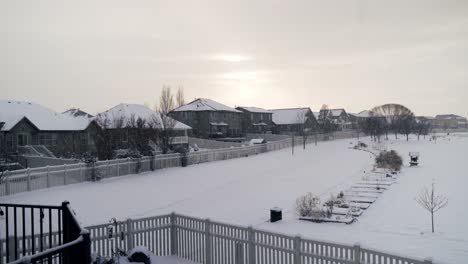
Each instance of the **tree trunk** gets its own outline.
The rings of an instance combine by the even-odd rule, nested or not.
[[[434,233],[434,214],[435,213],[431,212],[431,217],[432,229],[432,233]]]

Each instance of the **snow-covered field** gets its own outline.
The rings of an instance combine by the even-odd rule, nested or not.
[[[251,225],[257,228],[292,234],[300,234],[305,237],[351,244],[358,242],[363,246],[413,257],[433,257],[436,263],[468,263],[468,196],[466,192],[468,181],[466,169],[468,149],[468,136],[461,134],[439,139],[436,143],[425,140],[418,141],[414,138],[407,142],[403,138],[386,142],[388,149],[396,149],[404,158],[407,165],[409,151],[420,151],[422,164],[416,168],[404,167],[397,181],[352,225],[303,222],[298,220],[294,210],[295,198],[310,191],[325,199],[359,180],[372,168],[373,157],[370,153],[349,149],[357,140],[351,139],[328,142],[320,142],[318,146],[308,145],[306,150],[297,147],[293,157],[290,149],[244,158],[162,170],[156,172],[110,179],[95,183],[84,183],[25,193],[0,198],[0,202],[10,202],[44,204],[57,204],[68,199],[84,225],[105,223],[112,217],[122,219],[165,214],[173,211],[197,217],[208,217],[213,220],[243,225]],[[437,191],[448,195],[449,205],[436,215],[436,234],[430,234],[430,216],[413,200],[424,185],[429,186],[434,179]],[[284,220],[276,223],[268,223],[269,209],[275,206],[283,208]]]

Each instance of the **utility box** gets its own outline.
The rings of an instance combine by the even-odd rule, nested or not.
[[[278,207],[274,207],[270,209],[270,222],[276,222],[282,220],[282,209]]]

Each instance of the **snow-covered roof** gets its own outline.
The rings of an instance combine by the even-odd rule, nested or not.
[[[306,115],[310,110],[310,108],[291,108],[289,109],[277,109],[269,110],[273,112],[272,118],[273,122],[278,125],[298,124],[301,123],[300,117]]]
[[[434,118],[439,119],[453,119],[460,120],[464,120],[467,119],[463,117],[458,115],[450,114],[444,114],[442,115],[438,115]]]
[[[330,109],[329,112],[330,115],[334,117],[338,117],[342,115],[344,113],[346,113],[344,109]]]
[[[132,118],[137,119],[139,118],[144,120],[147,122],[155,122],[158,126],[162,126],[163,124],[160,113],[154,111],[147,107],[143,105],[135,104],[126,104],[122,103],[108,110],[97,115],[95,118],[102,121],[105,120],[109,123],[107,125],[111,128],[119,127],[119,123],[122,123],[123,127],[127,126],[129,122]],[[177,121],[169,117],[166,118],[175,122],[174,129],[181,130],[191,129],[191,127],[187,125]]]
[[[364,110],[364,111],[359,112],[361,113],[356,114],[357,117],[365,118],[374,117],[372,116],[377,116],[378,114],[372,111],[368,110]]]
[[[222,104],[213,100],[209,99],[199,98],[189,103],[179,107],[173,110],[173,111],[177,112],[186,111],[221,111],[236,112],[240,113],[242,112],[235,109]]]
[[[11,129],[24,118],[30,121],[38,129],[44,131],[69,131],[84,130],[88,127],[92,120],[85,117],[74,117],[68,114],[58,113],[45,107],[35,103],[20,101],[14,101],[0,100],[0,122],[5,122],[3,130],[7,131]]]
[[[94,117],[90,114],[81,110],[81,109],[76,108],[72,108],[63,112],[63,114],[67,114],[72,116],[75,117],[84,117],[90,118]]]
[[[256,113],[273,113],[270,111],[262,108],[256,107],[245,107],[241,106],[236,108],[237,109],[243,109],[249,112]]]

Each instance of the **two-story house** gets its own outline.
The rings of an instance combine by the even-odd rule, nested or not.
[[[272,133],[273,124],[272,119],[273,112],[262,108],[254,107],[236,107],[236,109],[243,112],[242,125],[242,130],[244,134],[249,133],[258,133],[263,134],[268,133]]]
[[[169,116],[179,121],[192,127],[193,134],[198,137],[207,138],[217,138],[238,137],[242,136],[242,112],[210,99],[199,98],[189,103],[179,107],[170,112]]]
[[[311,109],[307,107],[302,108],[296,108],[278,109],[274,109],[270,110],[272,113],[272,118],[274,126],[273,130],[275,134],[300,134],[306,131],[310,131],[314,129],[317,125],[317,121]]]
[[[335,124],[338,130],[351,129],[353,128],[353,120],[349,116],[345,109],[321,109],[319,115],[319,120],[329,119],[333,124]]]

